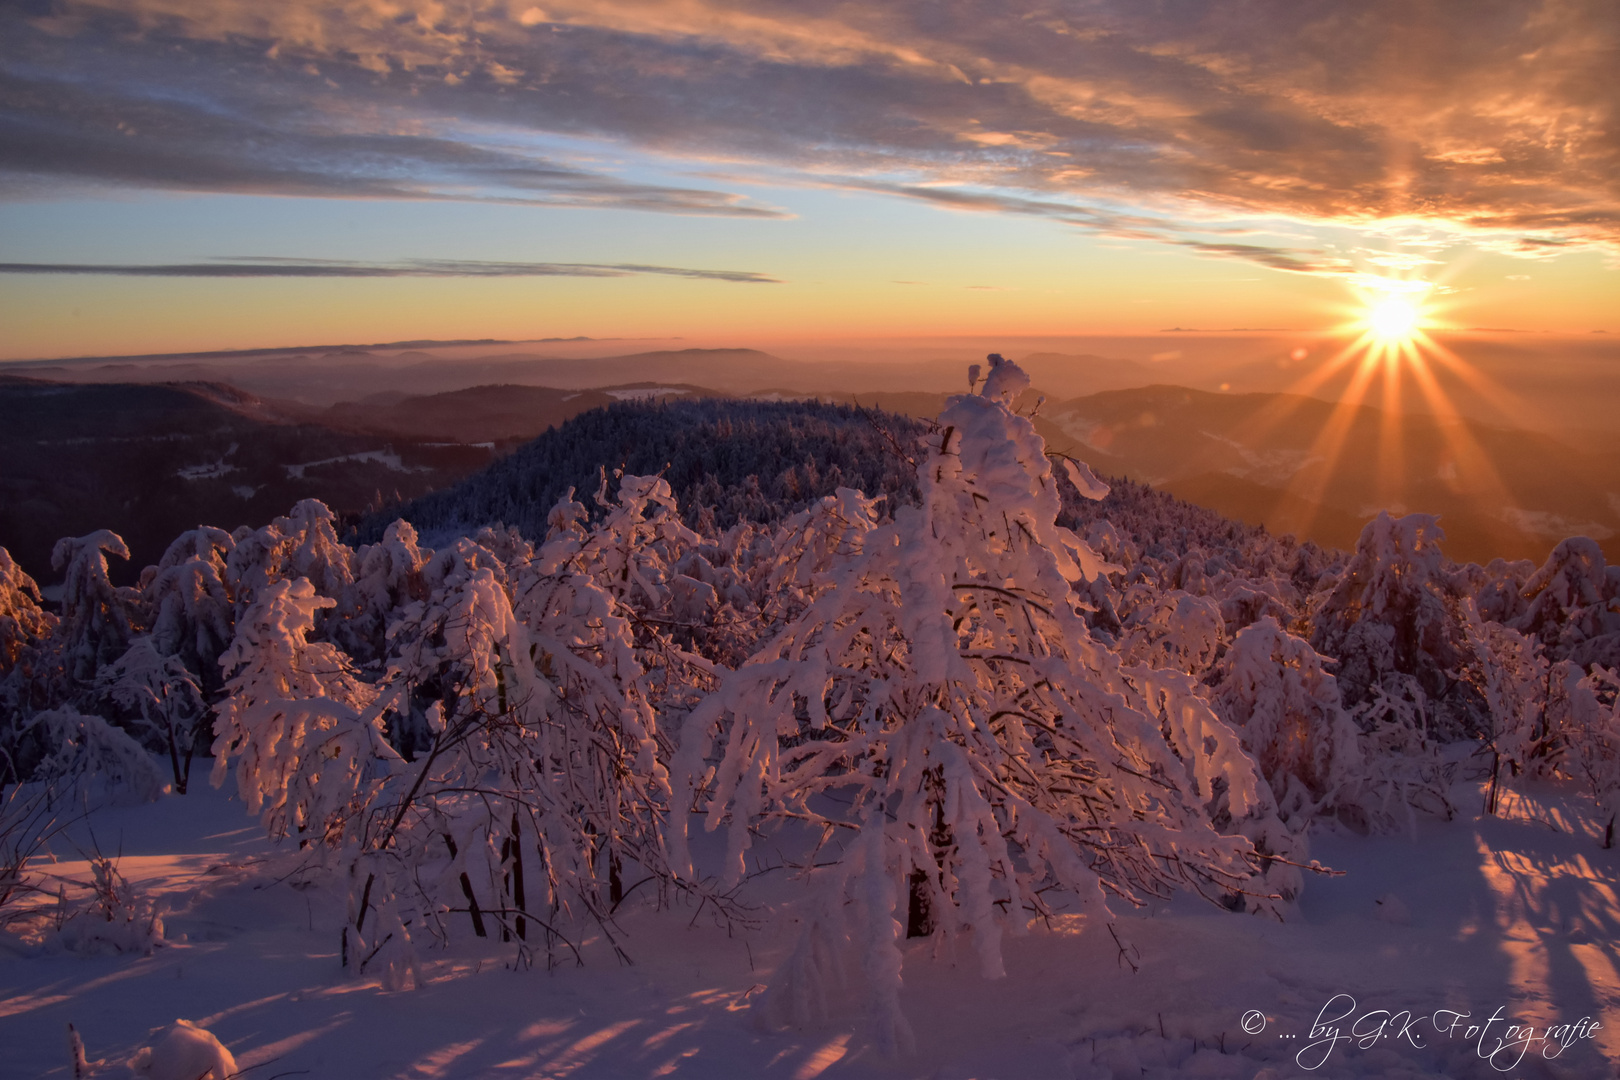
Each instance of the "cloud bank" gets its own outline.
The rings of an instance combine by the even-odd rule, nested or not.
[[[964,210],[1042,214],[1085,229],[1160,240],[1297,273],[1346,273],[1342,258],[1214,236],[1244,217],[1356,226],[1411,222],[1470,236],[1496,249],[1531,257],[1594,244],[1620,249],[1620,9],[1612,0],[1371,0],[1349,3],[1092,0],[1053,6],[1033,0],[897,0],[873,5],[814,0],[673,0],[669,2],[442,0],[60,0],[0,14],[0,190],[23,195],[58,182],[354,198],[470,199],[760,217],[781,212],[713,186],[645,182],[536,150],[548,136],[603,139],[697,169],[862,188]]]
[[[275,257],[236,257],[213,262],[169,264],[112,264],[0,263],[0,274],[55,275],[101,275],[143,277],[228,278],[296,277],[300,278],[517,277],[546,277],[557,276],[602,278],[655,275],[756,284],[778,284],[779,280],[756,272],[694,269],[635,264],[540,263],[455,260],[410,260],[394,263],[368,263],[333,260],[304,260]]]

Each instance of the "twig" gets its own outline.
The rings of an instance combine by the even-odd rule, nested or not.
[[[1114,924],[1110,922],[1107,927],[1119,950],[1117,960],[1118,965],[1122,967],[1128,964],[1134,974],[1139,972],[1140,968],[1136,962],[1130,959],[1127,950],[1137,953],[1138,959],[1141,955],[1134,945],[1128,945],[1122,942],[1115,931]],[[1162,1016],[1161,1018],[1161,1030],[1162,1028]]]

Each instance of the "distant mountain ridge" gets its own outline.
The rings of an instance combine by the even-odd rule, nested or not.
[[[321,423],[342,430],[361,431],[419,439],[501,444],[526,441],[582,413],[611,405],[616,401],[636,398],[723,397],[719,392],[688,384],[639,384],[582,390],[502,384],[481,386],[431,395],[406,396],[390,392],[387,401],[342,402],[312,416]]]
[[[116,581],[128,581],[177,534],[204,522],[228,528],[264,524],[306,496],[322,499],[352,525],[362,514],[454,484],[518,445],[579,414],[625,400],[722,396],[702,387],[641,384],[584,391],[539,387],[487,386],[428,396],[399,396],[385,405],[342,404],[326,409],[266,398],[220,382],[140,383],[64,383],[0,373],[0,544],[42,584],[54,580],[49,558],[56,540],[108,527],[125,537],[134,557],[111,568]]]
[[[1493,556],[1541,560],[1560,538],[1586,534],[1620,554],[1620,475],[1620,459],[1579,451],[1546,434],[1418,413],[1396,416],[1373,407],[1335,405],[1315,398],[1275,394],[1215,394],[1179,387],[1154,386],[1105,392],[1043,409],[1046,422],[1081,449],[1127,462],[1133,477],[1241,520],[1264,520],[1276,531],[1297,532],[1339,548],[1353,544],[1362,524],[1380,509],[1438,514],[1447,533],[1447,552],[1459,560],[1487,562]]]
[[[59,537],[111,524],[139,548],[199,522],[264,523],[304,495],[318,496],[355,521],[361,513],[455,483],[519,445],[578,416],[628,397],[812,399],[871,407],[930,421],[967,382],[959,364],[941,359],[887,367],[883,390],[857,390],[860,362],[797,363],[747,349],[678,349],[584,360],[500,354],[452,367],[428,354],[373,355],[336,352],[268,364],[252,388],[201,377],[223,371],[219,365],[159,365],[142,369],[140,383],[82,381],[46,381],[44,368],[0,369],[0,538],[37,577],[49,578],[49,547]],[[1053,449],[1086,460],[1099,474],[1141,481],[1237,520],[1345,548],[1378,508],[1439,514],[1453,558],[1484,562],[1495,556],[1539,560],[1564,535],[1590,535],[1620,562],[1620,440],[1571,431],[1579,450],[1552,436],[1413,412],[1396,418],[1369,406],[1343,408],[1315,398],[1269,393],[1221,393],[1153,382],[1158,365],[1044,352],[1022,360],[1036,386],[1020,403]],[[553,378],[561,386],[503,381],[425,393],[413,392],[419,383],[457,382],[481,373]],[[302,378],[319,382],[325,394],[353,390],[332,404],[289,400],[262,389],[297,385]],[[1329,469],[1323,434],[1338,427],[1336,467]],[[156,383],[163,373],[188,381]],[[251,361],[233,370],[252,375]]]
[[[1363,526],[1379,509],[1440,515],[1448,554],[1462,561],[1488,562],[1494,557],[1542,559],[1566,535],[1588,535],[1620,562],[1620,453],[1578,449],[1542,433],[1414,413],[1395,418],[1372,406],[1344,407],[1315,398],[1273,393],[1218,393],[1162,384],[1117,389],[1061,400],[1037,379],[1018,407],[1033,417],[1049,448],[1083,459],[1101,475],[1131,478],[1243,522],[1338,548],[1352,548]],[[915,391],[820,395],[924,418],[936,416],[950,395]],[[1331,467],[1326,454],[1337,441],[1337,456]],[[1034,402],[1043,391],[1049,399],[1037,409]]]
[[[852,360],[805,361],[788,359],[754,349],[670,349],[614,356],[577,358],[502,353],[450,360],[414,350],[381,356],[365,349],[337,348],[325,350],[281,351],[258,359],[237,356],[234,363],[209,362],[206,358],[183,358],[171,363],[151,361],[18,366],[17,373],[67,382],[106,381],[141,382],[224,381],[260,396],[322,408],[375,395],[383,374],[391,392],[423,396],[489,385],[520,385],[579,391],[634,384],[703,386],[730,395],[819,394],[921,391],[944,394],[965,389],[965,366],[957,357],[877,364]],[[1085,355],[1038,353],[1021,360],[1038,385],[1054,396],[1069,397],[1151,382],[1158,373],[1132,361]]]
[[[130,564],[111,568],[116,580],[128,580],[180,532],[206,522],[228,528],[263,524],[303,497],[318,497],[351,514],[389,498],[409,497],[453,481],[490,460],[489,451],[342,431],[302,421],[295,413],[232,387],[213,383],[72,385],[17,378],[0,379],[0,544],[42,584],[52,579],[50,553],[57,539],[108,527],[124,536],[134,553]]]

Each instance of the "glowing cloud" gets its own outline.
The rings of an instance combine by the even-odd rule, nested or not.
[[[1070,9],[977,0],[942,11],[924,0],[809,8],[786,0],[564,1],[543,6],[488,0],[448,8],[436,0],[195,4],[192,0],[58,0],[46,16],[14,4],[0,18],[0,191],[36,195],[61,179],[145,187],[379,198],[470,198],[742,216],[778,213],[733,193],[644,182],[519,151],[524,137],[553,134],[600,139],[676,162],[769,172],[779,183],[882,183],[898,196],[939,200],[947,190],[1067,204],[1077,224],[1146,212],[1161,223],[1155,237],[1295,273],[1343,273],[1319,254],[1208,236],[1224,222],[1260,218],[1360,226],[1399,220],[1470,237],[1526,258],[1593,244],[1620,246],[1620,181],[1611,140],[1620,100],[1611,51],[1593,45],[1612,29],[1611,0],[1417,7],[1394,0],[1348,5],[1180,5],[1173,19],[1157,6],[1112,0]],[[1384,256],[1386,269],[1423,265],[1415,256]],[[1023,211],[992,199],[977,208]]]

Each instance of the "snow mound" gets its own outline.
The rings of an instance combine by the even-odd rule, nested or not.
[[[224,1080],[237,1074],[237,1065],[231,1052],[210,1032],[185,1019],[177,1019],[174,1024],[154,1046],[142,1048],[129,1061],[130,1068],[138,1075],[154,1080]]]

